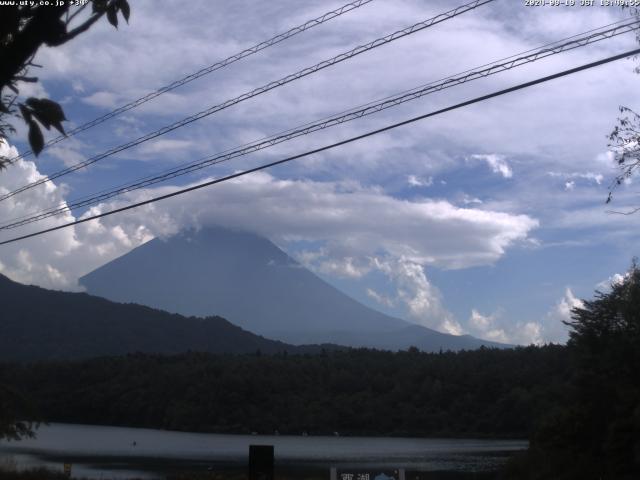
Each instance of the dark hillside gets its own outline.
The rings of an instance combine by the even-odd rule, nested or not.
[[[0,361],[24,361],[83,358],[139,352],[172,354],[194,351],[217,353],[253,353],[259,350],[263,353],[320,351],[320,347],[297,347],[264,338],[248,332],[220,317],[214,316],[206,318],[187,317],[133,304],[120,304],[82,293],[71,293],[48,290],[33,286],[21,285],[0,274]]]

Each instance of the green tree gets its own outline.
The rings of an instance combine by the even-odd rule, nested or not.
[[[636,174],[640,168],[640,115],[630,107],[626,106],[619,106],[620,115],[617,120],[617,124],[609,135],[609,147],[613,150],[619,171],[610,187],[606,203],[610,203],[612,201],[614,190]],[[634,7],[623,6],[622,9],[629,9],[630,14],[640,20],[640,8]],[[620,213],[632,214],[640,211],[640,206],[627,212],[617,212]],[[640,44],[640,32],[636,32],[636,38]],[[640,66],[636,66],[635,72],[640,75]]]
[[[609,352],[611,344],[620,345],[640,345],[640,269],[635,259],[622,281],[612,283],[610,292],[603,293],[597,290],[594,301],[584,301],[584,306],[572,309],[572,321],[566,323],[571,328],[569,345],[580,349],[586,353],[600,357],[603,352]],[[611,352],[617,354],[622,352]]]
[[[640,370],[640,269],[635,260],[622,282],[612,284],[610,293],[597,292],[594,300],[585,302],[583,307],[574,309],[572,319],[568,324],[572,328],[569,345],[575,352],[578,388],[587,417],[591,441],[588,446],[589,454],[594,458],[600,458],[604,469],[603,474],[610,478],[637,478],[640,473],[640,383],[638,377]]]
[[[640,115],[630,108],[625,106],[619,106],[620,116],[617,124],[609,136],[609,146],[613,151],[616,157],[616,161],[619,172],[611,186],[607,200],[607,203],[611,202],[613,196],[613,192],[616,188],[635,175],[640,167]],[[629,211],[623,213],[632,214],[640,211],[640,207],[636,207]]]
[[[37,156],[44,148],[44,138],[41,127],[48,130],[52,127],[64,134],[62,123],[66,119],[63,111],[59,104],[49,99],[31,97],[21,101],[19,94],[19,82],[38,82],[37,77],[30,76],[30,69],[39,66],[32,62],[40,46],[57,47],[70,41],[85,32],[103,16],[117,29],[119,12],[127,22],[130,14],[130,8],[127,0],[93,0],[85,2],[68,0],[55,5],[42,5],[38,2],[18,2],[12,6],[0,6],[0,139],[6,140],[9,135],[16,133],[10,118],[21,117],[29,127],[28,139],[32,150]],[[0,157],[0,169],[6,167],[10,159]],[[88,16],[83,13],[90,5],[91,11]]]
[[[539,423],[533,436],[526,468],[514,476],[522,478],[640,479],[640,383],[637,378],[640,367],[640,269],[635,261],[621,282],[613,283],[607,292],[596,291],[595,298],[572,310],[572,320],[566,323],[571,328],[568,346],[571,361],[570,372],[563,395],[564,399],[555,404]]]

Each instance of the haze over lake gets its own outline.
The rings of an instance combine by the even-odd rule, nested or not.
[[[275,447],[276,465],[304,465],[328,470],[331,466],[389,469],[403,468],[422,471],[476,471],[491,470],[504,462],[509,455],[528,446],[528,442],[521,440],[432,439],[412,438],[288,436],[204,434],[129,428],[62,424],[50,424],[40,428],[36,439],[30,439],[19,442],[0,442],[0,456],[11,456],[20,466],[46,465],[61,470],[63,462],[73,462],[73,476],[104,477],[155,477],[169,470],[184,469],[205,469],[209,466],[229,465],[246,466],[250,444],[269,444]]]

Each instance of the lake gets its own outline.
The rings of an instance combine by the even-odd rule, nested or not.
[[[191,433],[132,428],[61,424],[50,424],[39,427],[37,438],[14,442],[0,441],[0,461],[22,468],[45,466],[61,471],[64,462],[73,463],[72,476],[93,478],[162,478],[169,472],[247,469],[249,444],[274,445],[276,469],[289,472],[304,471],[325,472],[329,478],[329,468],[392,471],[399,468],[417,472],[485,472],[497,469],[515,452],[527,448],[529,442],[522,440],[498,440],[355,437],[232,435]]]

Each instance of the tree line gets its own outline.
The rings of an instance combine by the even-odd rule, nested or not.
[[[80,362],[39,363],[28,365],[5,365],[0,368],[2,378],[30,396],[41,418],[48,421],[145,427],[204,432],[311,434],[438,436],[527,437],[531,432],[533,420],[552,407],[561,392],[568,373],[567,351],[563,347],[551,345],[510,350],[484,349],[463,352],[423,353],[414,349],[397,353],[362,349],[307,355],[276,354],[226,355],[191,353],[174,356],[141,354],[93,359]]]

